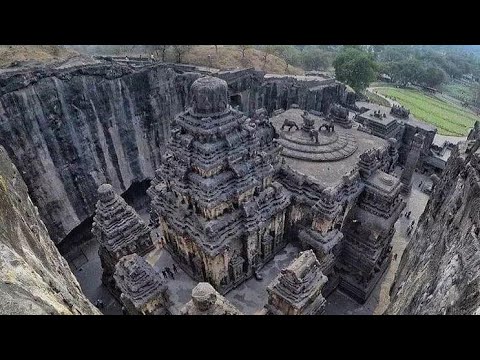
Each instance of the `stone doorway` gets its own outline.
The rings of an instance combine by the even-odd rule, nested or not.
[[[238,106],[239,111],[243,111],[242,97],[241,94],[230,95],[230,103],[233,108],[235,108]]]

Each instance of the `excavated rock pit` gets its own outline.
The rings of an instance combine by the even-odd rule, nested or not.
[[[188,91],[194,80],[204,75],[207,71],[192,66],[169,64],[133,64],[103,61],[95,64],[57,68],[43,67],[11,71],[0,73],[0,141],[19,170],[54,242],[60,244],[72,230],[93,215],[97,187],[104,182],[112,184],[118,193],[123,193],[132,185],[152,178],[159,164],[163,146],[170,135],[170,120],[188,104]],[[226,79],[229,86],[229,94],[243,110],[251,114],[259,107],[271,111],[294,104],[320,111],[326,109],[333,102],[351,102],[352,98],[344,85],[335,81],[310,78],[306,80],[285,76],[264,78],[264,74],[252,69],[218,72],[213,75]]]

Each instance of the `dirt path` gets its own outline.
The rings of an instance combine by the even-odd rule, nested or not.
[[[370,87],[366,89],[371,92],[389,102],[391,108],[394,105],[401,106],[401,104],[396,101],[392,100],[377,92],[374,91],[380,87]]]

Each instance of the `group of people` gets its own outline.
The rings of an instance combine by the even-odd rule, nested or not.
[[[165,267],[163,271],[162,269],[162,274],[164,279],[171,278],[172,280],[176,279],[174,278],[174,274],[177,274],[178,270],[175,264],[172,264],[172,268],[171,270],[169,266]],[[173,272],[172,270],[173,268]]]

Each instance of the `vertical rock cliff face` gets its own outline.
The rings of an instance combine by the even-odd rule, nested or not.
[[[288,109],[292,104],[296,104],[303,109],[314,110],[322,112],[327,112],[332,103],[340,103],[346,105],[352,105],[354,100],[348,91],[345,85],[333,80],[325,80],[321,82],[309,81],[308,80],[300,81],[294,78],[282,77],[278,78],[269,78],[263,83],[258,92],[257,97],[257,107],[263,107],[270,112],[280,108]]]
[[[436,185],[425,210],[419,221],[418,228],[403,254],[391,293],[391,302],[386,312],[388,314],[480,314],[480,244],[479,240],[480,226],[480,152],[478,148],[479,143],[474,140],[459,144],[449,160],[446,168]]]
[[[154,171],[158,166],[162,146],[169,135],[169,122],[185,105],[190,84],[201,74],[193,73],[178,74],[173,69],[157,66],[136,69],[123,65],[98,65],[60,70],[47,70],[6,75],[0,77],[0,144],[4,146],[21,173],[54,241],[58,243],[71,230],[93,213],[96,196],[96,189],[101,183],[108,182],[120,192],[124,191],[134,182],[153,177]]]
[[[200,76],[202,71],[190,66],[160,64],[137,67],[113,62],[65,68],[43,68],[7,72],[0,75],[0,145],[4,146],[25,180],[32,198],[55,243],[60,243],[70,231],[92,215],[97,198],[96,189],[104,182],[112,184],[117,192],[122,193],[134,183],[153,178],[154,170],[158,168],[163,146],[170,135],[170,120],[187,106],[190,85]],[[248,113],[263,106],[270,111],[296,103],[305,108],[326,111],[332,102],[346,102],[348,93],[344,85],[334,81],[320,82],[288,78],[265,78],[263,73],[247,69],[216,74],[227,79],[230,94]]]
[[[71,272],[66,261],[59,253],[55,245],[49,237],[47,230],[29,196],[26,186],[17,170],[8,157],[5,150],[0,145],[0,314],[101,314],[84,296],[77,281]]]

